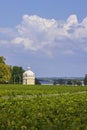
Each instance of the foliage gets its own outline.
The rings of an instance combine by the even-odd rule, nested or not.
[[[12,66],[14,67],[6,65],[5,60],[6,60],[4,56],[0,56],[0,83],[5,83],[9,81],[11,83],[22,83],[22,77],[24,70],[22,67],[16,66]],[[7,76],[6,77],[6,75],[7,75]]]
[[[48,92],[48,88],[50,92],[54,91],[54,93],[56,88],[57,92],[58,92],[57,86],[24,86],[23,88],[23,85],[6,85],[4,89],[1,84],[0,90],[0,92],[2,87],[4,92],[5,91],[7,87],[8,91],[7,95],[9,98],[4,97],[0,98],[0,130],[86,130],[87,128],[87,93],[74,93],[70,94],[71,93],[65,94],[61,93],[61,94],[54,96],[48,96],[49,92]],[[66,88],[62,86],[62,88],[60,87],[58,87],[60,92],[65,92],[65,89],[67,89],[66,93],[67,92],[74,91],[74,92],[79,91],[81,92],[82,88],[80,87],[75,87],[77,88],[76,90],[74,86],[72,87],[69,86],[68,88]],[[27,92],[23,97],[23,95],[27,89],[28,91],[28,89],[33,91],[38,91],[37,94],[37,96],[29,97],[28,98]],[[12,88],[16,90],[20,92],[22,97],[16,96],[18,95],[9,96],[9,92],[10,90],[11,92]],[[39,93],[40,91],[38,90],[42,90],[44,94],[46,91],[47,93],[45,96],[40,95]],[[72,88],[69,90],[69,87]],[[85,86],[84,89],[85,87],[87,91],[87,89]],[[22,92],[21,90],[22,88]],[[45,92],[44,91],[45,88]]]
[[[87,85],[87,75],[86,73],[84,80],[84,84]]]
[[[5,64],[5,60],[6,60],[4,56],[0,56],[0,63],[1,63]]]
[[[22,77],[24,70],[22,67],[18,66],[13,66],[12,69],[12,83],[22,83]]]
[[[38,83],[40,85],[41,84],[37,78],[35,78],[35,82],[36,86]]]
[[[10,67],[7,65],[3,63],[0,63],[0,83],[8,83],[10,80],[11,76]]]
[[[11,96],[12,95],[17,95],[15,96],[20,95],[24,96],[28,95],[32,96],[37,95],[42,95],[40,96],[44,95],[51,94],[56,94],[69,93],[73,93],[78,92],[76,93],[83,92],[87,91],[87,86],[61,86],[57,85],[59,86],[55,85],[29,85],[15,84],[3,84],[1,85],[0,86],[0,97],[1,97],[9,95]]]

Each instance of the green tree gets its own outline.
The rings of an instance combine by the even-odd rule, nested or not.
[[[13,66],[12,69],[12,83],[22,83],[23,74],[24,70],[22,67],[18,66]]]
[[[5,60],[6,60],[4,56],[0,56],[0,63],[1,63],[5,64]]]
[[[3,63],[0,63],[0,83],[8,83],[10,81],[11,75],[10,67],[7,65]]]
[[[72,80],[69,79],[67,82],[68,85],[72,85]]]
[[[38,80],[40,79],[35,78],[35,84],[37,85],[41,85],[40,81]]]
[[[87,75],[86,73],[84,80],[84,85],[87,85]]]

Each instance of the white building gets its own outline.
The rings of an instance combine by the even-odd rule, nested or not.
[[[33,73],[30,69],[30,67],[28,67],[27,72],[26,70],[23,74],[23,84],[26,85],[30,85],[28,84],[33,85],[35,84],[35,73]]]

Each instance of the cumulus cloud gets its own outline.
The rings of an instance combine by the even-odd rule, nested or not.
[[[23,47],[32,51],[36,51],[40,50],[44,52],[48,51],[48,55],[49,53],[51,56],[51,52],[55,51],[55,48],[59,50],[63,51],[64,54],[73,54],[76,49],[81,49],[81,51],[87,51],[87,42],[86,44],[87,38],[87,17],[82,20],[82,22],[79,22],[77,17],[74,13],[73,15],[69,16],[66,21],[62,21],[62,22],[59,20],[42,18],[36,15],[28,16],[30,15],[24,15],[20,24],[16,26],[16,35],[10,39],[10,43],[20,45],[21,45],[25,46]],[[7,33],[7,32],[11,33],[13,31],[10,29],[4,29],[0,28],[0,33]],[[0,44],[2,40],[4,44],[4,40],[0,38]],[[6,41],[5,42],[6,44]]]
[[[57,28],[58,24],[57,24],[56,20],[52,19],[50,20],[42,18],[38,16],[31,16],[25,15],[24,14],[22,23],[18,26],[17,27],[19,34],[20,38],[24,39],[23,40],[24,46],[29,49],[29,48],[33,50],[36,50],[41,49],[45,46],[47,46],[53,43],[57,32]]]

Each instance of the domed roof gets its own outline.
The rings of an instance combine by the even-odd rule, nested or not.
[[[35,74],[30,70],[30,66],[29,68],[28,66],[27,71],[24,72],[23,75],[25,77],[31,76],[35,76]]]

